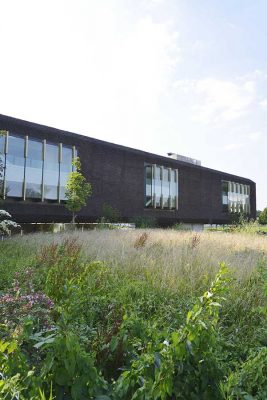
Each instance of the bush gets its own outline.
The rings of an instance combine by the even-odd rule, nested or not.
[[[258,220],[260,224],[265,225],[267,224],[267,208],[265,208],[259,215]]]
[[[11,216],[8,212],[4,210],[0,210],[0,235],[9,235],[11,231],[11,230],[20,228],[20,224],[19,226],[16,222],[12,221]]]
[[[157,222],[155,218],[151,217],[143,216],[138,216],[140,217],[136,217],[131,221],[134,223],[135,223],[136,228],[142,228],[144,229],[149,228],[153,228],[157,227]]]
[[[102,209],[103,218],[102,216],[102,222],[106,222],[115,223],[120,221],[120,214],[119,210],[114,207],[113,207],[106,203],[104,203]]]

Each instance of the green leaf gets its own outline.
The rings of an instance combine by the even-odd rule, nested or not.
[[[111,352],[114,352],[116,349],[118,345],[118,337],[114,336],[113,336],[110,342],[110,348]]]
[[[155,353],[154,358],[154,362],[155,368],[160,368],[161,364],[161,359],[159,353]]]
[[[12,353],[13,351],[17,349],[17,343],[14,341],[12,342],[8,345],[8,354]]]
[[[222,307],[220,303],[216,302],[211,302],[210,304],[211,306]]]

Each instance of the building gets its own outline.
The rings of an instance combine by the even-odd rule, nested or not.
[[[64,206],[65,186],[68,175],[72,169],[71,160],[76,154],[80,157],[84,174],[93,187],[93,194],[88,200],[87,204],[78,215],[77,220],[81,222],[95,221],[103,215],[103,203],[118,209],[124,221],[130,221],[138,217],[147,217],[156,219],[161,225],[170,225],[177,222],[202,224],[207,223],[221,224],[229,222],[231,213],[244,212],[252,218],[256,218],[256,184],[248,179],[203,167],[197,161],[171,153],[169,157],[165,157],[45,126],[2,115],[0,115],[0,130],[7,132],[0,139],[0,151],[4,167],[4,208],[11,213],[15,220],[19,222],[67,222],[71,220],[71,215]]]

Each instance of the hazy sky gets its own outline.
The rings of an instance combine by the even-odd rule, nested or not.
[[[257,183],[257,209],[267,206],[267,0],[59,0],[0,0],[0,113],[83,134],[93,137],[163,155],[170,151],[200,159],[205,166],[250,178]]]

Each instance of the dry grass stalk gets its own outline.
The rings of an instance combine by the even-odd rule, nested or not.
[[[148,239],[148,235],[147,232],[142,233],[139,237],[138,236],[134,243],[134,248],[137,249],[143,248],[146,244]]]

